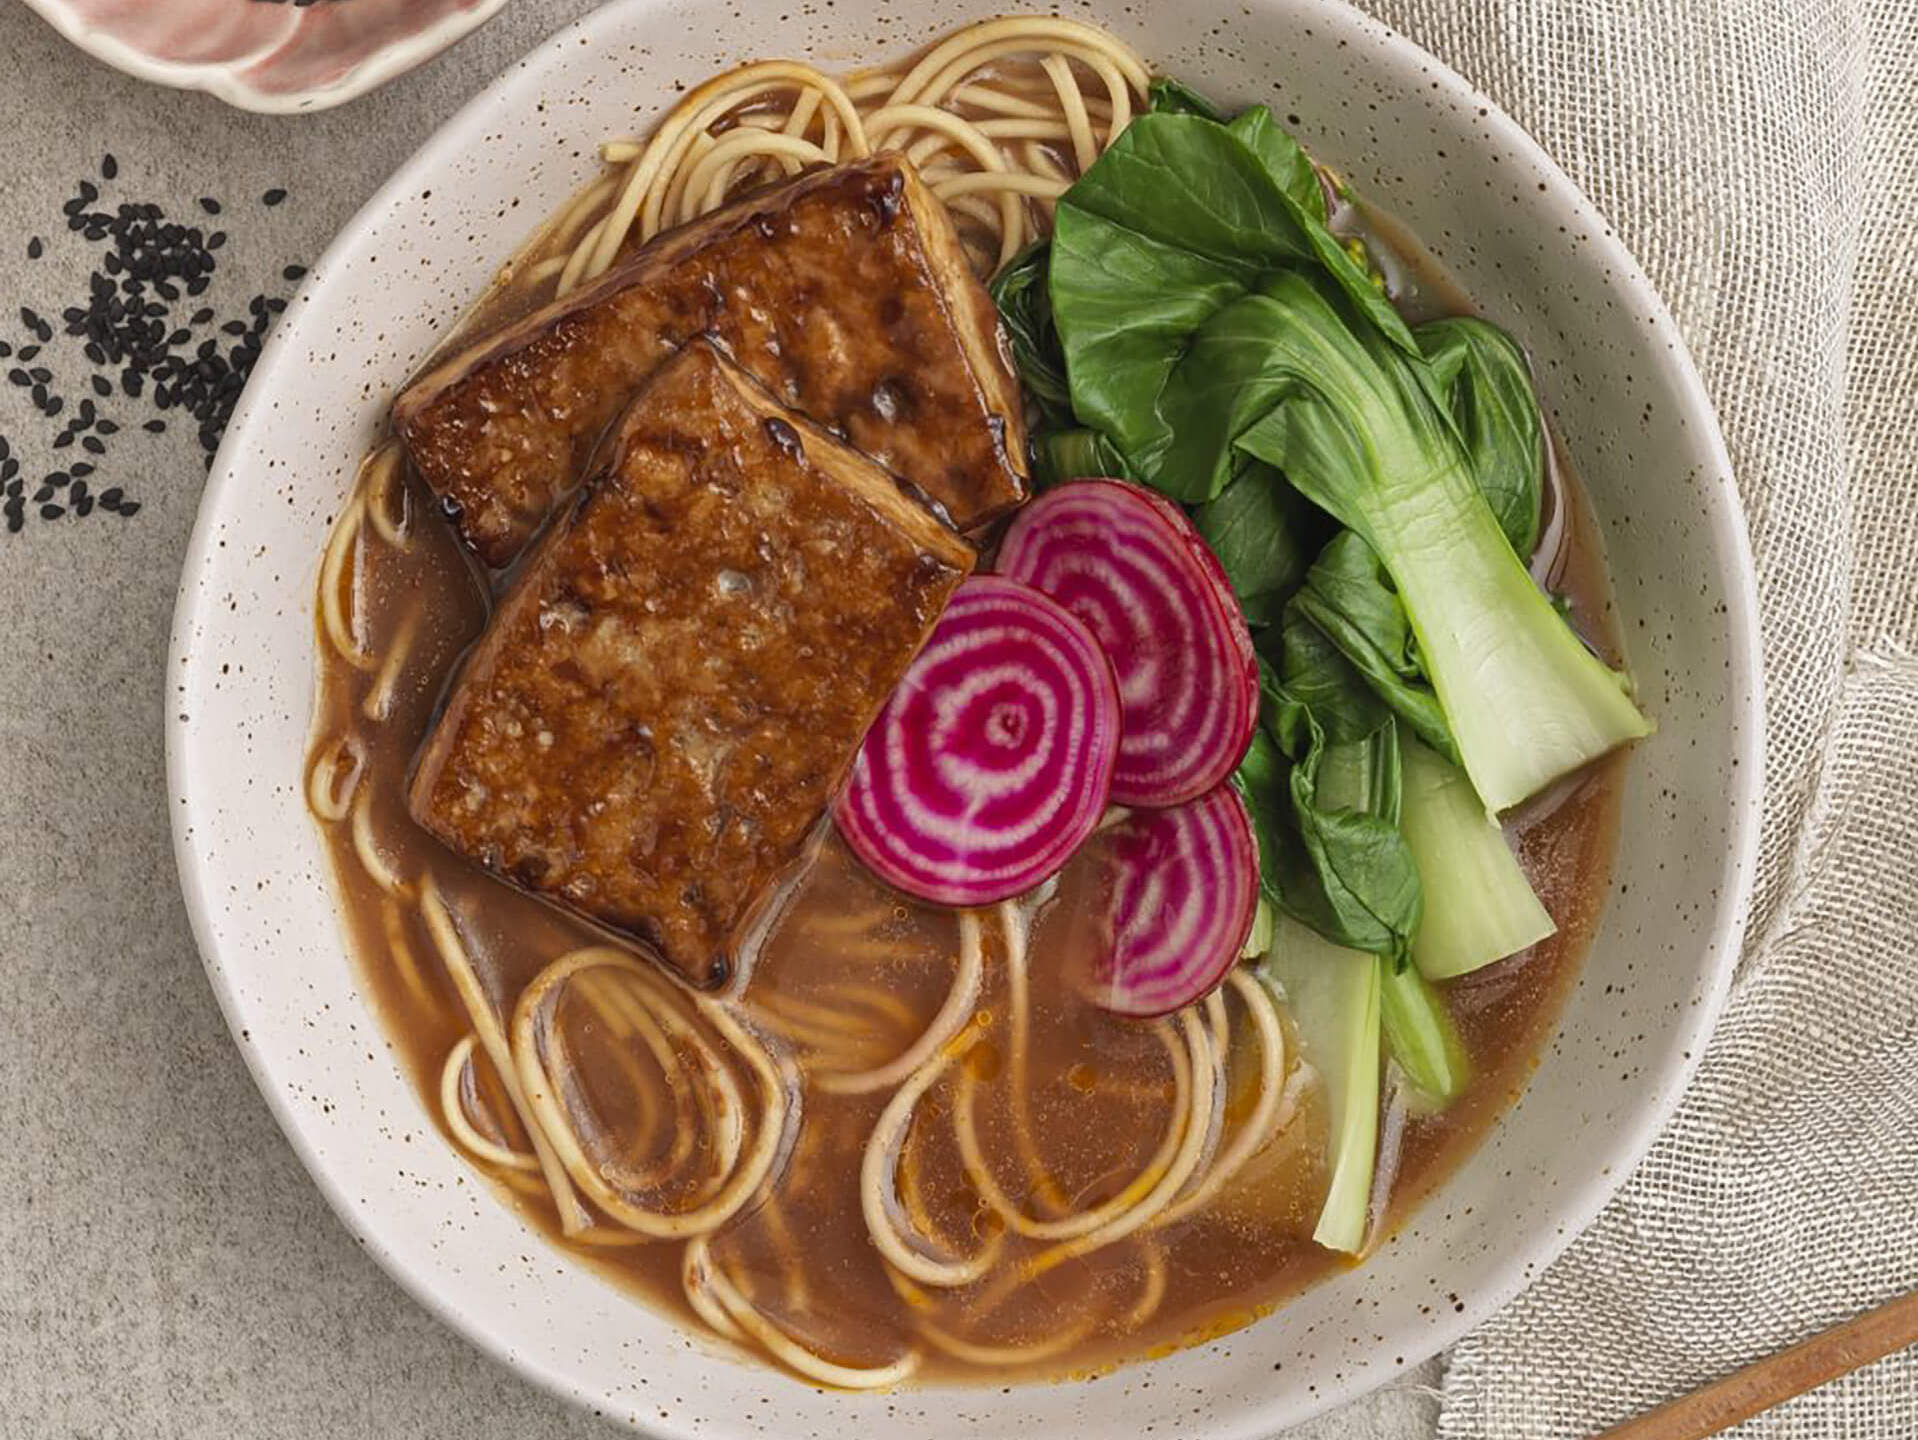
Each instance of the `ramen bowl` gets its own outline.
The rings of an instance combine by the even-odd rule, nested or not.
[[[274,336],[221,451],[184,570],[171,657],[169,762],[182,882],[209,974],[243,1052],[284,1129],[345,1223],[404,1286],[477,1344],[554,1392],[659,1437],[829,1436],[863,1424],[925,1438],[1032,1432],[1092,1439],[1151,1433],[1262,1437],[1381,1383],[1440,1349],[1513,1297],[1589,1222],[1642,1155],[1677,1100],[1724,995],[1746,909],[1761,780],[1759,687],[1751,568],[1736,494],[1710,407],[1668,313],[1594,208],[1522,131],[1455,75],[1390,30],[1329,0],[1200,1],[1176,12],[1095,3],[1089,13],[1166,72],[1233,104],[1267,103],[1321,159],[1422,238],[1478,303],[1529,347],[1555,428],[1580,469],[1609,549],[1620,632],[1658,734],[1629,758],[1614,889],[1579,983],[1524,1095],[1484,1142],[1368,1260],[1224,1338],[1074,1383],[861,1395],[824,1391],[702,1343],[589,1268],[558,1255],[444,1143],[392,1047],[367,1048],[382,1031],[337,918],[324,849],[305,809],[303,761],[314,702],[313,594],[324,541],[391,397],[529,229],[584,181],[595,141],[647,127],[683,88],[738,60],[784,54],[841,70],[900,54],[998,5],[864,1],[758,21],[749,51],[707,39],[738,30],[719,0],[625,0],[565,31],[477,99],[396,175],[332,245]]]

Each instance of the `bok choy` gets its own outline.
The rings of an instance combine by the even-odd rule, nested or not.
[[[1364,541],[1389,577],[1454,749],[1488,810],[1516,805],[1554,779],[1649,729],[1620,678],[1586,648],[1533,582],[1516,549],[1536,532],[1535,483],[1519,480],[1542,446],[1515,351],[1492,330],[1460,321],[1416,337],[1325,223],[1323,190],[1302,150],[1257,109],[1224,126],[1192,112],[1142,115],[1059,202],[1047,284],[1075,417],[1109,439],[1133,474],[1185,503],[1203,507],[1264,466]],[[1429,741],[1443,744],[1437,728],[1407,720]]]
[[[1471,1069],[1462,1040],[1436,988],[1414,966],[1396,970],[1386,965],[1381,976],[1380,1023],[1387,1050],[1403,1076],[1401,1092],[1408,1106],[1419,1114],[1441,1111],[1464,1091]]]
[[[1402,736],[1402,832],[1418,870],[1424,909],[1410,952],[1417,968],[1426,979],[1441,980],[1465,974],[1526,948],[1554,933],[1557,927],[1531,889],[1496,820],[1484,814],[1463,771],[1415,739]]]
[[[1336,946],[1299,924],[1281,920],[1260,974],[1277,988],[1295,1021],[1304,1055],[1320,1076],[1327,1102],[1329,1186],[1313,1237],[1322,1246],[1354,1254],[1362,1251],[1370,1225],[1370,1201],[1377,1158],[1381,1072],[1380,1019],[1385,963],[1376,956]]]
[[[1307,153],[1260,107],[1228,119],[1184,86],[1160,81],[1142,114],[1058,202],[1050,244],[1025,253],[994,283],[1020,371],[1036,400],[1033,455],[1040,484],[1091,472],[1133,479],[1184,503],[1236,592],[1262,658],[1260,725],[1235,777],[1257,830],[1264,901],[1250,951],[1289,1004],[1304,1054],[1324,1079],[1330,1114],[1330,1187],[1315,1238],[1355,1252],[1366,1240],[1386,1061],[1406,1102],[1421,1113],[1449,1104],[1466,1086],[1470,1065],[1440,986],[1552,932],[1495,817],[1553,780],[1650,729],[1618,676],[1582,643],[1526,570],[1541,529],[1546,436],[1523,352],[1495,326],[1467,317],[1407,326],[1360,242],[1333,233],[1326,185]]]

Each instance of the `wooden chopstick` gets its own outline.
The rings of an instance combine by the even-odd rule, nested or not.
[[[1918,1291],[1914,1291],[1601,1434],[1595,1440],[1703,1440],[1798,1395],[1887,1356],[1918,1341]]]

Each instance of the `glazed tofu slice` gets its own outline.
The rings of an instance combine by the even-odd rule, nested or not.
[[[971,548],[868,459],[783,406],[710,345],[698,340],[657,371],[609,438],[604,466],[531,554],[464,667],[417,766],[409,797],[414,818],[449,846],[508,881],[648,945],[693,985],[715,987],[731,973],[735,940],[803,846],[870,724],[974,560]]]
[[[418,380],[396,402],[393,419],[421,474],[469,545],[492,567],[509,564],[581,477],[597,441],[655,367],[694,335],[708,335],[785,405],[800,411],[914,485],[961,530],[969,530],[1015,507],[1025,496],[1022,402],[991,301],[971,272],[947,214],[903,157],[882,155],[798,177],[660,237],[584,290],[526,318]]]

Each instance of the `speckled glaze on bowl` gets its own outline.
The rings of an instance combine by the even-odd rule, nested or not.
[[[1584,475],[1605,529],[1630,656],[1660,732],[1631,762],[1615,891],[1585,973],[1527,1095],[1486,1144],[1375,1257],[1259,1323],[1214,1343],[1086,1383],[863,1396],[821,1393],[768,1369],[721,1356],[532,1235],[439,1139],[354,982],[316,833],[302,809],[301,760],[312,696],[314,579],[323,538],[390,394],[528,227],[582,181],[598,138],[644,126],[684,83],[753,55],[795,55],[842,67],[905,51],[957,23],[1003,10],[1003,0],[855,0],[751,16],[724,0],[626,0],[562,33],[469,106],[382,190],[325,256],[275,333],[220,454],[182,580],[170,674],[170,773],[182,880],[209,971],[242,1049],[288,1135],[347,1224],[404,1285],[486,1349],[557,1392],[661,1437],[842,1437],[879,1424],[891,1436],[1045,1435],[1050,1440],[1112,1440],[1137,1434],[1266,1437],[1433,1354],[1517,1293],[1593,1216],[1642,1155],[1682,1089],[1726,988],[1745,911],[1761,782],[1754,604],[1743,522],[1712,413],[1668,314],[1600,216],[1520,129],[1444,67],[1390,31],[1331,0],[1199,0],[1157,8],[1096,1],[1088,9],[1171,72],[1230,102],[1268,102],[1315,151],[1411,226],[1536,357],[1547,402]]]
[[[204,90],[237,107],[267,113],[319,110],[341,104],[410,70],[456,42],[499,11],[507,0],[356,0],[350,5],[282,0],[26,0],[71,41],[104,62],[137,77],[173,87]]]

